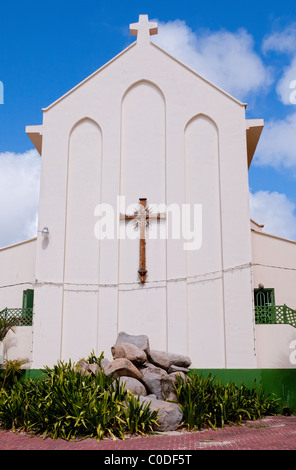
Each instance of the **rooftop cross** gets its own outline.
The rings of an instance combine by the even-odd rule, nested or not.
[[[136,23],[130,24],[130,34],[133,36],[137,36],[137,41],[144,41],[146,42],[150,41],[149,35],[153,35],[158,34],[158,26],[156,22],[149,22],[148,17],[148,15],[139,15],[139,19],[138,23]]]

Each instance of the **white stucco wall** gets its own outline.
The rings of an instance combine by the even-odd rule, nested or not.
[[[22,308],[22,294],[24,290],[32,288],[34,282],[35,276],[36,246],[36,239],[32,239],[21,243],[3,248],[0,249],[0,310],[6,307],[9,308]]]
[[[253,281],[255,289],[259,284],[263,284],[265,288],[273,288],[275,292],[275,305],[286,305],[292,309],[296,309],[296,242],[271,235],[262,231],[262,228],[252,224]],[[296,368],[296,357],[295,353],[296,341],[296,330],[293,326],[280,324],[274,325],[264,325],[258,324],[256,327],[256,344],[257,368]]]
[[[50,232],[48,243],[38,237],[37,243],[33,367],[38,368],[56,362],[58,358],[76,360],[94,350],[98,353],[105,351],[107,358],[120,330],[133,334],[148,334],[152,348],[184,353],[192,357],[192,367],[253,367],[256,361],[254,353],[254,325],[252,313],[251,258],[246,140],[245,107],[184,66],[151,43],[135,43],[125,51],[64,97],[44,111],[42,130],[42,161],[39,218],[39,227],[48,226]],[[138,240],[95,239],[93,231],[98,218],[94,215],[96,203],[111,204],[115,210],[116,228],[120,221],[116,209],[118,196],[126,196],[126,205],[137,202],[140,197],[147,197],[150,204],[199,204],[203,206],[202,245],[199,250],[184,251],[184,239],[147,240],[147,281],[145,285],[138,284]]]
[[[252,230],[252,241],[254,288],[258,287],[259,283],[263,284],[265,288],[274,288],[275,292],[275,305],[286,305],[291,308],[296,310],[296,242],[264,233],[264,232]]]
[[[21,243],[0,249],[0,310],[6,308],[22,308],[23,290],[34,288],[36,251],[36,239],[32,239]],[[29,368],[32,354],[32,326],[19,326],[14,328],[14,332],[9,332],[4,341],[4,358],[10,360],[19,359],[23,360],[28,359],[24,367]]]
[[[30,368],[31,364],[32,352],[32,326],[18,326],[14,327],[13,331],[9,331],[5,338],[3,342],[4,346],[4,358],[7,360],[19,360],[24,361],[21,368]]]
[[[296,368],[296,329],[289,325],[256,325],[256,342],[257,368],[266,369],[270,368],[275,369]]]

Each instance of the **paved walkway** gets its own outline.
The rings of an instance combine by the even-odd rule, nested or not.
[[[282,417],[267,417],[259,421],[248,422],[241,426],[228,427],[216,431],[208,430],[197,432],[178,432],[164,433],[147,437],[135,437],[124,440],[118,440],[104,439],[100,442],[90,438],[79,441],[67,442],[61,439],[53,440],[49,438],[31,437],[23,433],[16,434],[10,431],[0,430],[0,450],[99,450],[115,452],[123,450],[128,451],[160,451],[169,450],[173,451],[196,450],[296,450],[296,416]]]

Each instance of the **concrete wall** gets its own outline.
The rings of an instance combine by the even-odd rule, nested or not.
[[[263,284],[265,288],[274,288],[275,292],[275,305],[286,305],[296,310],[296,242],[285,239],[264,233],[261,227],[252,224],[253,279],[255,289],[259,284]],[[256,325],[256,346],[257,364],[258,368],[271,369],[289,369],[296,367],[296,357],[295,353],[296,341],[296,329],[289,325]]]
[[[21,243],[0,249],[0,311],[4,308],[22,308],[23,290],[34,288],[36,251],[36,239],[32,239]],[[14,328],[14,332],[9,332],[4,340],[4,357],[9,360],[20,359],[29,359],[25,367],[29,367],[30,365],[32,350],[32,326],[19,326]]]
[[[267,234],[261,231],[252,230],[253,274],[255,289],[261,283],[267,288],[275,288],[275,305],[281,305],[285,304],[291,308],[296,310],[296,242]]]
[[[0,249],[0,310],[6,307],[9,308],[22,308],[22,294],[24,290],[32,288],[32,284],[34,283],[35,275],[36,245],[36,238],[25,242]]]
[[[257,364],[258,368],[267,369],[292,369],[296,368],[296,329],[289,325],[256,325],[256,344]]]
[[[37,368],[54,363],[60,358],[76,360],[94,349],[98,354],[103,350],[108,357],[119,331],[123,330],[131,334],[148,334],[152,348],[187,354],[192,358],[193,367],[253,367],[255,363],[254,346],[254,322],[252,314],[251,253],[247,167],[245,106],[197,75],[153,44],[136,42],[100,70],[44,111],[42,130],[42,158],[39,227],[48,226],[50,234],[47,242],[38,237],[37,244],[33,367]],[[117,211],[117,196],[126,197],[126,206],[137,203],[140,197],[147,197],[149,204],[177,205],[180,209],[183,204],[202,205],[201,247],[185,251],[183,236],[155,240],[147,234],[147,283],[140,286],[137,272],[139,263],[139,240],[113,238],[100,240],[94,238],[96,203],[110,204],[115,210],[115,229],[125,227]]]
[[[26,360],[26,363],[22,365],[22,368],[30,368],[32,355],[32,326],[18,326],[14,327],[13,331],[9,331],[4,340],[4,358],[7,360]]]

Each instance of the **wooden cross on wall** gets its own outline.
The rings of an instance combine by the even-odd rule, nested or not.
[[[138,274],[139,274],[141,284],[145,283],[147,274],[146,261],[146,239],[145,235],[146,233],[146,229],[149,225],[149,220],[152,219],[156,220],[165,219],[165,213],[158,213],[154,214],[150,212],[149,208],[147,205],[147,198],[139,198],[140,205],[139,210],[136,210],[133,215],[120,214],[120,219],[123,219],[127,221],[134,220],[139,224],[140,228],[140,257]]]

